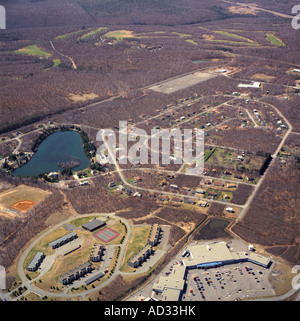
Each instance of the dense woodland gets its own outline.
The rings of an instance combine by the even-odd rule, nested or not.
[[[280,255],[289,261],[293,265],[299,262],[300,255],[299,248],[300,234],[299,215],[298,211],[300,204],[299,199],[300,171],[295,169],[295,160],[290,160],[285,167],[281,167],[278,163],[272,167],[261,187],[254,199],[247,214],[244,219],[233,227],[233,231],[247,241],[264,245],[270,253]]]

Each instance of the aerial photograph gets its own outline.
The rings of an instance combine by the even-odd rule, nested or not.
[[[163,315],[200,316],[201,306],[211,301],[300,301],[300,4],[298,0],[105,0],[0,0],[0,301],[0,305],[15,305],[3,301],[66,302],[102,301],[99,315],[136,317]]]

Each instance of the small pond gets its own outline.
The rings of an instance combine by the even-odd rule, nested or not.
[[[79,164],[71,170],[78,171],[85,169],[90,165],[90,161],[84,152],[82,139],[77,131],[58,131],[47,137],[38,147],[37,151],[29,161],[28,163],[20,167],[13,172],[14,175],[19,176],[36,176],[43,173],[62,171],[64,169],[60,165],[70,163]]]

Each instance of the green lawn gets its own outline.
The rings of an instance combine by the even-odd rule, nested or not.
[[[127,245],[125,254],[123,262],[121,269],[121,271],[126,271],[131,268],[128,266],[128,262],[130,258],[131,258],[140,250],[147,244],[148,237],[150,232],[151,227],[150,225],[148,226],[136,226],[132,227],[132,231],[130,239]]]
[[[284,47],[285,45],[285,43],[279,38],[273,34],[271,33],[267,33],[266,35],[266,39],[272,43],[274,45],[280,47]]]
[[[194,45],[198,45],[199,44],[192,39],[186,39],[185,41]]]
[[[113,38],[117,40],[118,41],[122,41],[124,37],[125,38],[128,38],[133,37],[134,33],[132,31],[126,30],[114,30],[116,31],[111,31],[105,34],[104,37],[107,38]]]
[[[29,46],[19,49],[15,52],[30,55],[32,55],[44,57],[48,58],[48,57],[52,55],[52,54],[45,51],[40,48],[36,45],[29,45]]]
[[[102,30],[106,30],[108,28],[106,27],[100,27],[98,28],[87,33],[86,33],[79,38],[79,40],[83,40],[96,34],[102,31]]]
[[[238,39],[249,42],[250,43],[254,43],[258,45],[258,43],[250,39],[236,34],[231,32],[225,31],[214,31],[215,33],[225,36],[232,38]]]
[[[81,32],[83,32],[83,30],[82,29],[72,32],[57,36],[55,39],[64,39],[70,36],[77,34]]]
[[[53,67],[56,67],[60,65],[60,59],[53,59],[53,63],[54,63]]]

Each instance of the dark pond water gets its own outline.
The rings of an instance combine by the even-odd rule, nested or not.
[[[194,240],[208,240],[218,238],[227,238],[231,236],[224,229],[228,226],[230,222],[220,219],[211,219],[207,224],[203,226],[201,230],[195,235]]]
[[[55,172],[64,169],[58,166],[59,163],[76,162],[80,163],[77,167],[73,168],[73,171],[83,170],[89,166],[90,162],[89,158],[84,153],[82,140],[78,132],[72,131],[59,131],[52,134],[43,141],[39,146],[37,152],[33,156],[28,163],[19,168],[14,171],[14,175],[19,176],[36,176],[42,173]]]

